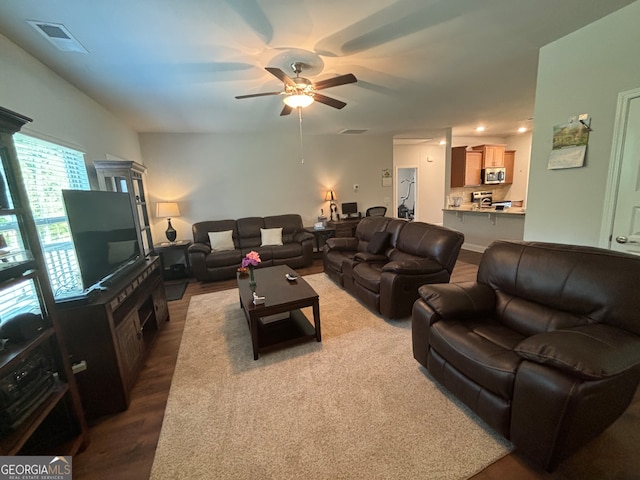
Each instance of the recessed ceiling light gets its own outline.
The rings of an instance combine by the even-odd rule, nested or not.
[[[485,127],[483,126],[478,126],[476,129],[477,132],[481,132],[485,131]]]
[[[438,143],[441,145],[446,145],[446,140],[442,140]]]
[[[525,127],[520,127],[519,129],[518,127],[518,132],[521,133],[523,133],[527,131],[527,128]]]

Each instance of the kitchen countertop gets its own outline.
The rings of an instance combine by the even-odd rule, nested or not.
[[[444,212],[454,212],[474,214],[485,214],[508,215],[525,215],[525,210],[521,207],[510,207],[503,210],[496,210],[495,207],[481,208],[474,208],[474,206],[470,204],[464,204],[459,207],[450,206],[443,209]]]

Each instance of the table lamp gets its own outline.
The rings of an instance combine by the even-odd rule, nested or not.
[[[175,242],[177,234],[176,230],[172,227],[171,218],[180,216],[179,208],[177,203],[173,202],[158,202],[156,206],[156,218],[168,218],[168,227],[165,233],[167,238],[171,242]]]
[[[334,212],[337,208],[337,206],[334,201],[336,198],[335,192],[332,190],[328,191],[327,190],[325,197],[325,201],[329,201],[330,203],[330,220],[334,222]]]

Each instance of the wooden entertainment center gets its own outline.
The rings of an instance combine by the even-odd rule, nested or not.
[[[159,257],[151,257],[124,274],[106,290],[96,292],[85,299],[58,304],[63,335],[73,365],[86,362],[86,370],[78,372],[75,376],[87,419],[125,410],[129,404],[129,394],[151,345],[169,316],[165,290],[162,281],[162,275]]]

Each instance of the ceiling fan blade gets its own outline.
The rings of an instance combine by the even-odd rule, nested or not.
[[[264,92],[266,93],[261,93],[244,95],[236,96],[235,98],[237,99],[241,99],[257,97],[274,95],[278,95],[282,93],[283,92]]]
[[[289,86],[294,87],[296,86],[295,82],[288,76],[280,68],[274,67],[265,67],[265,71],[266,70],[273,75],[279,79],[285,84]]]
[[[293,108],[285,104],[280,114],[280,116],[283,116],[288,115],[292,112]]]
[[[320,103],[322,103],[335,108],[337,109],[341,109],[348,104],[346,104],[346,103],[333,98],[328,97],[317,93],[315,93],[314,96],[314,100]]]
[[[319,90],[337,86],[357,82],[357,78],[352,74],[346,74],[324,80],[319,81],[314,83],[314,89]]]

